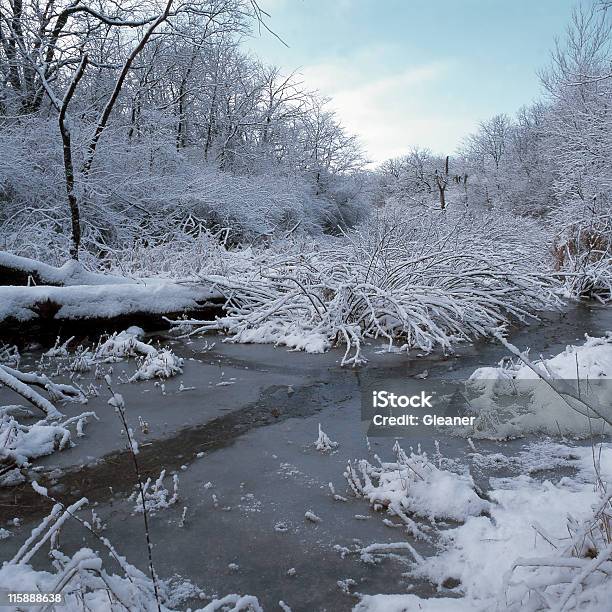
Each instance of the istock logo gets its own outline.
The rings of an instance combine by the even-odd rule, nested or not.
[[[427,395],[425,391],[421,391],[420,394],[412,395],[400,395],[383,390],[381,391],[373,390],[373,408],[385,408],[389,407],[394,408],[433,408],[431,402],[433,395]]]

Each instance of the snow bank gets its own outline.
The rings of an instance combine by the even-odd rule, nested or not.
[[[277,346],[285,346],[290,349],[312,353],[323,353],[331,348],[332,343],[325,335],[314,330],[302,327],[297,324],[290,324],[275,322],[268,322],[262,325],[252,328],[237,329],[231,341],[247,344],[273,344]],[[231,319],[227,319],[231,328],[232,325]]]
[[[575,478],[562,478],[556,485],[549,481],[540,482],[528,476],[520,476],[493,481],[496,485],[490,496],[495,503],[491,506],[491,517],[471,517],[462,525],[443,534],[445,549],[439,556],[428,559],[416,570],[416,574],[440,584],[450,577],[457,579],[461,582],[460,592],[473,602],[475,609],[484,608],[489,600],[491,608],[504,594],[510,610],[519,610],[527,601],[533,589],[545,589],[547,584],[554,586],[548,597],[565,589],[554,588],[555,580],[565,582],[563,564],[571,571],[586,565],[583,555],[573,556],[563,556],[563,551],[568,545],[568,516],[572,517],[570,524],[588,522],[602,497],[593,486],[593,456],[590,448],[570,449],[579,456],[580,474]],[[596,589],[589,595],[583,593],[583,603],[566,609],[602,611],[612,599],[612,581],[608,578],[602,589],[600,584],[603,577],[595,575]],[[612,446],[606,445],[601,448],[600,477],[607,482],[612,482]],[[515,566],[516,559],[549,559],[543,563],[545,572],[536,577],[528,566]],[[582,587],[587,587],[589,581],[586,576]],[[559,566],[554,568],[555,559]]]
[[[612,483],[612,445],[607,443],[594,451],[589,447],[565,448],[567,454],[575,457],[573,465],[578,471],[575,477],[563,477],[556,484],[547,480],[542,482],[525,475],[492,480],[490,516],[467,516],[464,523],[454,528],[441,532],[441,551],[438,555],[419,560],[410,572],[413,577],[428,580],[441,587],[451,579],[458,584],[451,596],[423,600],[413,595],[386,595],[364,596],[354,610],[360,612],[422,610],[427,612],[505,610],[509,612],[551,609],[596,612],[607,610],[612,599],[612,548],[609,529],[612,512],[612,491],[605,489],[605,483]],[[595,486],[593,455],[599,458],[597,464],[600,486]]]
[[[571,398],[562,398],[528,366],[519,361],[508,365],[478,368],[470,377],[467,386],[469,391],[477,395],[469,403],[480,412],[476,423],[477,435],[484,437],[512,437],[529,433],[540,432],[552,435],[569,434],[584,436],[590,435],[592,429],[601,430],[602,420],[589,420],[585,415],[596,416],[581,403]],[[569,346],[561,353],[549,359],[540,359],[533,363],[544,375],[567,384],[588,403],[603,408],[612,420],[612,333],[608,332],[605,336],[598,338],[587,337],[582,346]]]
[[[437,598],[423,599],[415,595],[409,594],[388,595],[384,594],[370,595],[363,596],[359,603],[353,608],[353,612],[460,612],[480,612],[478,608],[473,608],[473,603],[459,598]]]
[[[564,351],[551,358],[533,362],[542,366],[551,376],[561,379],[579,379],[585,381],[595,381],[602,378],[612,378],[612,332],[608,332],[602,337],[592,337],[585,335],[586,340],[582,346],[568,345]],[[523,380],[533,380],[538,379],[538,375],[525,365],[519,363],[505,368],[501,367],[493,368],[487,367],[477,369],[470,378],[477,386],[479,380],[488,381]],[[506,387],[502,386],[503,392],[507,392]]]

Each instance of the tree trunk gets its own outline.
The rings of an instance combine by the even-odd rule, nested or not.
[[[439,193],[440,207],[443,211],[446,207],[445,196],[445,187],[443,187],[439,185]]]
[[[176,140],[176,149],[179,150],[185,147],[186,141],[186,127],[185,104],[184,100],[186,93],[186,78],[182,80],[179,90],[177,115],[178,113],[178,122]]]
[[[444,174],[438,173],[437,169],[435,177],[439,193],[440,207],[442,210],[446,210],[445,191],[448,184],[449,166],[449,156],[446,156],[445,160],[444,169]]]
[[[72,156],[71,139],[71,133],[66,121],[66,113],[69,103],[84,72],[88,60],[87,55],[83,55],[79,65],[62,102],[58,118],[63,147],[63,157],[65,177],[65,185],[71,217],[71,232],[72,244],[70,250],[70,255],[72,259],[78,260],[81,240],[80,211],[75,189],[75,174]]]
[[[208,122],[206,139],[204,149],[204,159],[208,161],[208,156],[210,149],[212,145],[214,125],[216,121],[216,107],[217,89],[217,85],[215,84],[211,101],[210,113],[209,114]]]

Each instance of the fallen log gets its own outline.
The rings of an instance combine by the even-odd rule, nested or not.
[[[208,285],[197,283],[161,281],[137,283],[59,286],[0,286],[0,340],[22,346],[24,341],[34,339],[44,344],[52,344],[58,335],[84,337],[98,336],[102,333],[120,330],[135,324],[147,331],[168,329],[170,325],[164,317],[176,319],[184,315],[211,318],[221,314],[226,299]]]

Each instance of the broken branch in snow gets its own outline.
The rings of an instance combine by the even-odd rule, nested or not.
[[[21,380],[21,372],[19,377],[13,374],[17,371],[0,364],[0,383],[4,385],[21,396],[43,412],[49,419],[59,419],[63,416],[51,402],[32,389]]]

